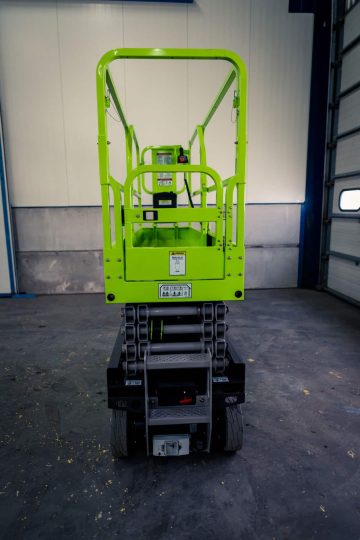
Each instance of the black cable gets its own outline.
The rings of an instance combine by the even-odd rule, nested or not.
[[[193,209],[194,207],[194,206],[191,195],[187,179],[186,178],[184,174],[184,181],[186,188],[190,204]]]

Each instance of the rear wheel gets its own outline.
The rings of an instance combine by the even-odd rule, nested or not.
[[[225,423],[224,452],[234,452],[241,449],[243,444],[243,422],[241,405],[232,405],[225,407]]]
[[[112,410],[112,414],[110,424],[111,424],[110,443],[112,454],[114,458],[119,458],[128,456],[128,415],[127,411],[121,410]]]

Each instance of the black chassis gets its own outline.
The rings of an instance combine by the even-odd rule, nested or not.
[[[139,372],[133,377],[129,377],[126,381],[126,373],[123,368],[123,363],[125,359],[123,355],[124,334],[120,330],[117,336],[107,369],[108,408],[112,409],[125,410],[139,419],[139,421],[143,420],[145,413],[145,391],[143,381],[143,373]],[[212,394],[213,398],[212,402],[213,414],[223,411],[225,407],[235,403],[242,404],[245,400],[245,364],[239,355],[231,340],[227,337],[227,346],[226,357],[230,361],[224,372],[220,374],[213,374]],[[188,379],[191,379],[191,370],[187,370]]]

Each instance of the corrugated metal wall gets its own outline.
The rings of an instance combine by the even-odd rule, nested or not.
[[[288,0],[199,0],[192,5],[127,3],[105,4],[74,2],[13,1],[0,1],[0,93],[4,111],[5,136],[7,141],[10,190],[16,225],[19,272],[22,289],[33,292],[49,292],[102,290],[102,274],[99,253],[101,249],[101,231],[98,206],[100,201],[96,139],[95,66],[102,52],[114,47],[222,47],[234,50],[244,58],[249,70],[247,224],[247,287],[296,286],[300,213],[300,204],[304,201],[313,19],[310,14],[288,14]],[[184,144],[210,104],[225,72],[221,63],[217,69],[185,63],[168,66],[166,73],[164,64],[125,61],[115,73],[130,121],[136,125],[141,144],[171,142]],[[232,160],[232,149],[228,143],[231,132],[231,106],[221,109],[215,123],[216,139],[222,143],[215,148],[215,134],[208,131],[209,163],[225,175]],[[118,153],[115,163],[119,178],[124,168]]]
[[[345,3],[334,0],[334,20],[332,42],[332,54],[333,58],[330,89],[329,126],[325,194],[325,222],[323,234],[322,273],[322,283],[325,288],[356,303],[360,304],[360,98],[360,1],[348,1]],[[351,195],[350,203],[344,206],[341,201],[344,193]]]

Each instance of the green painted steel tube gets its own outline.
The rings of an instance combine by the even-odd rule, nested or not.
[[[239,96],[239,112],[237,124],[237,148],[235,164],[236,173],[240,175],[241,182],[245,182],[246,128],[246,93],[247,85],[246,66],[242,59],[236,54],[230,51],[221,49],[164,49],[160,48],[146,49],[132,49],[124,48],[122,49],[113,49],[104,54],[100,60],[97,67],[97,88],[98,104],[99,136],[100,138],[104,136],[106,132],[106,123],[104,120],[104,115],[105,103],[104,98],[108,67],[111,62],[117,59],[178,59],[209,60],[213,59],[229,61],[235,68],[228,77],[227,82],[229,85],[234,81],[228,82],[232,78],[232,73],[236,74],[238,81],[237,95]],[[226,83],[219,93],[213,105],[208,114],[210,120],[216,109],[211,113]],[[104,144],[104,140],[100,139],[99,144]]]
[[[126,208],[131,208],[131,187],[135,178],[146,173],[158,173],[162,172],[177,173],[202,173],[211,177],[215,183],[216,189],[216,197],[219,204],[222,204],[222,183],[219,175],[215,170],[205,165],[179,164],[180,165],[141,165],[134,169],[132,169],[128,175],[124,185],[124,203]]]
[[[247,80],[245,64],[237,54],[223,49],[114,49],[103,55],[97,66],[98,140],[99,165],[104,233],[104,252],[105,288],[109,301],[139,302],[146,296],[146,301],[155,302],[159,300],[159,281],[181,281],[193,288],[190,298],[194,300],[242,299],[244,287],[244,213],[246,138],[246,100]],[[189,154],[194,141],[198,136],[200,147],[200,164],[156,165],[143,165],[146,148],[141,150],[133,126],[129,125],[117,94],[109,68],[110,63],[118,59],[224,60],[232,63],[232,69],[215,98],[202,124],[197,127],[190,141]],[[156,217],[153,221],[154,239],[161,238],[161,223],[173,223],[176,239],[180,230],[185,231],[189,239],[187,244],[170,244],[175,247],[184,245],[188,261],[184,278],[174,278],[168,272],[169,247],[164,246],[144,248],[144,256],[153,262],[148,266],[152,277],[148,283],[143,280],[138,249],[133,242],[135,230],[147,220],[146,210],[141,207],[141,191],[151,193],[145,186],[143,181],[145,173],[157,173],[162,172],[191,174],[200,173],[200,189],[194,193],[201,195],[201,207],[194,208],[156,209]],[[222,182],[217,172],[206,165],[206,153],[204,132],[234,81],[236,81],[235,97],[233,105],[237,112],[235,122],[235,171],[233,176]],[[112,101],[125,131],[127,176],[123,185],[110,175],[107,123],[107,110]],[[193,240],[196,229],[180,229],[185,223],[198,222],[202,223],[202,238],[207,238],[208,222],[216,222],[216,232],[210,243],[198,244]],[[206,194],[216,191],[216,207],[206,207],[207,201]],[[207,186],[206,175],[212,178],[214,185]],[[111,193],[113,197],[113,213],[110,207]],[[134,146],[136,154],[136,167],[133,162]],[[223,208],[223,194],[225,190],[225,214]],[[235,191],[237,204],[233,204]],[[236,238],[233,233],[235,220]],[[156,266],[161,259],[158,272]],[[172,301],[162,297],[161,301]],[[137,177],[137,191],[134,182]],[[185,297],[177,300],[186,301]],[[138,202],[134,204],[134,196]],[[204,266],[205,260],[210,262]]]

